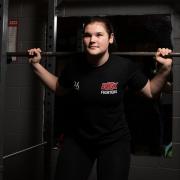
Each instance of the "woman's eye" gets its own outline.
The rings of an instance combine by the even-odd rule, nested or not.
[[[92,36],[88,33],[84,33],[83,37],[90,37]]]
[[[102,36],[102,34],[97,34],[97,38],[98,37]]]

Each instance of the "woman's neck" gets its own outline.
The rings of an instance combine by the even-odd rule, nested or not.
[[[109,58],[109,53],[108,50],[105,54],[95,55],[89,55],[88,53],[87,57],[87,61],[93,66],[96,67],[101,66],[107,62]]]

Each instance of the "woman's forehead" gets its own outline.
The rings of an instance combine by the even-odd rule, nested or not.
[[[106,30],[105,26],[103,22],[93,22],[89,24],[85,27],[85,31],[90,30],[97,30],[106,31]]]

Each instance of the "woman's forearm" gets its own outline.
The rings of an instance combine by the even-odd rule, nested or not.
[[[158,96],[165,85],[167,81],[167,78],[170,72],[171,68],[166,69],[162,67],[156,75],[150,82],[151,93],[153,97],[154,97]]]
[[[57,89],[58,77],[49,72],[39,63],[32,63],[32,66],[33,70],[35,73],[39,78],[45,86],[54,92],[56,92]]]

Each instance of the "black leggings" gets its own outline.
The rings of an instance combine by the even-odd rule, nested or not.
[[[94,147],[82,146],[72,138],[65,138],[64,144],[64,148],[61,150],[58,158],[56,171],[55,180],[87,180],[96,159],[97,159],[97,180],[128,180],[129,169],[130,161],[130,146],[129,142],[119,141],[116,142],[107,146],[101,146],[101,148]]]

